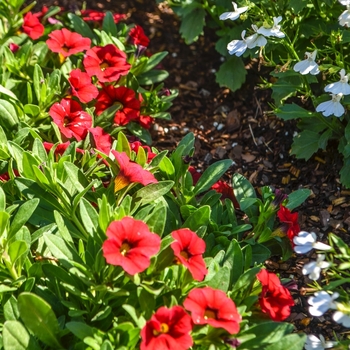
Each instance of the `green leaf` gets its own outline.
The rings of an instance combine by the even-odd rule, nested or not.
[[[311,131],[312,130],[304,130],[298,134],[294,139],[291,150],[294,155],[299,159],[303,159],[308,160],[319,148],[319,139],[320,137],[319,133]]]
[[[214,276],[214,277],[210,279],[207,283],[208,286],[213,288],[215,289],[219,289],[227,293],[228,290],[230,285],[230,278],[231,272],[229,267],[225,266],[224,266],[219,269],[219,270]]]
[[[305,342],[307,337],[306,334],[290,334],[285,336],[277,342],[266,347],[265,350],[278,350],[282,349],[295,350],[300,350],[304,349]]]
[[[269,258],[271,257],[271,252],[268,248],[261,244],[253,244],[255,245],[251,245],[252,251],[252,264],[259,264],[264,262]]]
[[[102,29],[103,31],[112,36],[116,37],[118,36],[117,29],[112,13],[109,11],[107,11],[103,20]]]
[[[216,75],[216,82],[222,87],[228,87],[231,91],[235,91],[241,88],[246,79],[247,72],[245,68],[243,60],[239,57],[233,56],[221,65]]]
[[[43,234],[43,235],[45,243],[54,257],[58,259],[63,259],[69,261],[69,260],[73,260],[73,254],[71,250],[67,245],[65,241],[60,237],[52,234],[46,233]]]
[[[27,222],[32,215],[39,203],[39,198],[34,198],[23,203],[19,208],[14,218],[11,223],[9,232],[8,237],[9,241],[13,235]]]
[[[143,205],[147,204],[155,200],[169,192],[172,187],[173,187],[174,183],[173,181],[160,181],[160,182],[152,184],[150,184],[142,188],[136,192],[133,196],[133,200],[137,202],[137,201],[141,201]]]
[[[290,104],[286,104],[276,110],[275,111],[276,115],[280,118],[284,120],[291,120],[301,118],[307,118],[312,117],[314,116],[313,112],[308,111],[298,105],[294,103]]]
[[[224,259],[224,266],[226,266],[231,270],[230,286],[237,281],[242,274],[243,273],[244,265],[244,260],[242,250],[240,246],[237,241],[238,240],[233,239],[230,244],[226,251]]]
[[[1,125],[5,130],[6,131],[11,131],[19,122],[19,120],[17,116],[17,113],[13,105],[9,102],[5,100],[0,99],[0,115]]]
[[[193,231],[197,231],[201,226],[205,226],[208,225],[210,218],[211,212],[211,208],[207,205],[201,207],[191,214],[186,220],[182,226],[184,228],[188,228]]]
[[[294,209],[300,205],[305,202],[306,199],[310,196],[311,192],[311,190],[307,189],[300,189],[296,191],[295,191],[288,195],[288,202],[286,206],[289,210],[293,210]]]
[[[82,224],[83,223],[84,227],[88,233],[92,236],[94,236],[98,226],[98,215],[96,211],[92,205],[84,198],[82,198],[79,205],[79,212],[81,219]]]
[[[5,350],[26,350],[30,349],[29,346],[30,340],[30,336],[24,326],[20,322],[13,320],[9,321],[6,321],[3,327],[3,344]]]
[[[347,188],[350,188],[350,175],[349,177],[350,171],[350,158],[346,158],[345,160],[344,158],[344,164],[340,171],[340,180],[343,185]]]
[[[194,2],[194,3],[186,7],[187,12],[182,18],[181,25],[179,30],[182,37],[185,40],[186,44],[190,44],[199,38],[197,37],[202,33],[205,22],[205,18],[206,12],[202,7],[198,7],[198,3]]]
[[[45,344],[57,349],[61,349],[62,347],[59,341],[59,335],[60,329],[55,315],[50,305],[46,301],[35,294],[24,292],[19,295],[18,300],[18,307],[21,319],[29,330],[39,339]]]
[[[168,71],[164,70],[161,70],[156,69],[140,74],[137,78],[137,79],[140,85],[151,85],[155,83],[159,83],[166,79],[169,75]]]
[[[35,94],[39,104],[42,102],[41,98],[41,94],[43,86],[45,83],[43,72],[39,64],[35,64],[34,68],[33,81],[33,85]]]
[[[10,244],[9,248],[8,253],[10,257],[12,265],[14,265],[18,259],[25,255],[29,252],[29,248],[30,248],[25,241],[17,240]]]
[[[212,185],[217,182],[230,167],[232,164],[232,160],[228,159],[224,159],[226,160],[221,160],[209,166],[204,172],[198,181],[193,191],[194,194],[197,195],[211,188]]]
[[[164,51],[166,52],[159,52],[152,55],[148,60],[143,70],[143,72],[145,72],[149,71],[153,68],[157,66],[168,54],[168,52]]]
[[[76,15],[72,13],[68,13],[68,17],[72,24],[75,32],[76,32],[82,35],[83,37],[87,37],[91,39],[94,39],[95,35],[94,34],[87,23],[82,20],[81,18]]]
[[[6,302],[4,305],[4,314],[5,320],[10,321],[14,321],[18,319],[19,318],[19,314],[17,301],[15,297],[12,295]]]

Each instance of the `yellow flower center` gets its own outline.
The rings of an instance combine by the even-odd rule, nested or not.
[[[208,309],[205,311],[204,318],[206,320],[210,318],[213,319],[216,319],[216,312],[214,310]]]
[[[100,69],[103,71],[107,68],[109,67],[108,63],[104,62],[100,65]]]
[[[125,175],[121,172],[119,172],[119,173],[115,179],[114,182],[115,186],[114,187],[114,192],[116,192],[124,188],[130,184],[130,182],[128,178],[124,176]]]
[[[188,252],[184,251],[182,251],[181,250],[180,255],[187,260],[189,259],[189,255]]]
[[[160,330],[159,331],[155,330],[153,330],[153,334],[156,336],[158,336],[160,334],[164,334],[169,332],[169,326],[167,324],[163,323],[161,323],[160,328]]]
[[[122,243],[122,244],[120,248],[120,251],[121,255],[125,256],[127,253],[131,248],[131,246],[126,242]]]

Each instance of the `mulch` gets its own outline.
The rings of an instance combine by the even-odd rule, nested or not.
[[[339,181],[339,170],[341,166],[341,158],[331,144],[328,150],[319,152],[306,162],[295,158],[290,152],[293,137],[298,131],[295,121],[281,121],[272,113],[271,91],[260,88],[261,76],[269,78],[267,69],[259,70],[259,65],[257,61],[246,62],[248,71],[247,81],[239,91],[232,93],[226,88],[219,87],[215,80],[215,73],[222,62],[222,58],[215,50],[216,36],[213,30],[206,28],[203,36],[196,42],[187,46],[179,35],[180,22],[171,10],[163,3],[157,5],[155,0],[102,1],[88,0],[85,8],[110,11],[129,15],[127,22],[141,25],[151,40],[148,50],[152,53],[168,51],[168,55],[162,62],[162,67],[170,73],[164,84],[166,88],[179,90],[179,94],[170,110],[172,121],[157,121],[152,130],[153,145],[159,149],[173,150],[184,135],[190,131],[196,135],[195,152],[193,163],[200,170],[219,159],[229,158],[234,162],[226,177],[227,181],[232,174],[237,172],[244,175],[257,188],[264,186],[271,186],[289,193],[300,188],[308,188],[313,192],[305,203],[298,208],[300,225],[303,230],[316,232],[320,240],[326,241],[328,232],[333,232],[349,243],[350,219],[350,191],[342,187]],[[341,332],[341,328],[332,322],[327,314],[323,317],[311,317],[307,310],[307,297],[304,292],[311,281],[301,273],[302,265],[316,256],[311,254],[304,256],[295,256],[285,263],[271,259],[267,264],[269,269],[295,280],[298,286],[298,291],[293,292],[296,304],[289,320],[295,325],[298,331],[316,334],[322,333],[326,338],[333,338],[333,331]],[[38,9],[43,4],[58,4],[73,11],[82,7],[82,1],[52,0],[38,1]]]

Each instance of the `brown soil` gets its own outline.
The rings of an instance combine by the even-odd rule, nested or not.
[[[320,152],[308,161],[298,160],[289,154],[293,137],[297,129],[295,122],[285,122],[279,119],[272,113],[270,91],[259,89],[260,76],[268,77],[268,71],[259,71],[257,62],[247,62],[248,74],[247,82],[242,89],[234,93],[225,88],[220,88],[215,81],[215,74],[221,63],[221,57],[215,50],[216,36],[214,31],[206,28],[205,33],[197,42],[189,46],[184,43],[179,34],[179,20],[164,3],[157,5],[155,0],[102,1],[88,0],[85,8],[110,11],[129,15],[127,22],[141,25],[151,40],[148,50],[152,53],[168,51],[168,55],[161,64],[171,74],[165,82],[165,87],[179,90],[179,97],[175,99],[171,109],[172,121],[157,121],[152,132],[155,147],[159,149],[174,149],[178,141],[191,130],[196,136],[196,151],[193,163],[200,169],[218,159],[230,158],[235,162],[227,176],[235,172],[243,174],[257,188],[267,185],[280,189],[288,193],[299,188],[308,188],[313,191],[311,197],[298,209],[301,229],[318,233],[319,239],[325,241],[328,233],[333,231],[347,241],[350,228],[350,191],[343,189],[339,182],[339,171],[342,159],[331,150]],[[311,281],[302,275],[301,270],[304,263],[315,256],[309,255],[301,257],[294,257],[287,262],[269,261],[266,266],[285,277],[292,277],[298,283],[299,291],[294,293],[296,305],[289,320],[294,323],[298,331],[333,337],[333,331],[339,332],[340,328],[327,317],[311,317],[307,310],[307,297],[300,291]],[[38,9],[43,4],[58,4],[70,10],[80,9],[83,3],[79,1],[55,0],[38,1]]]

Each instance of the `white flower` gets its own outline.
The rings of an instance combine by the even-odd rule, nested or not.
[[[294,68],[294,71],[299,72],[303,75],[307,74],[309,73],[313,75],[317,75],[320,71],[319,70],[318,65],[315,61],[317,50],[316,50],[311,53],[307,52],[305,52],[305,54],[307,58],[306,59],[295,64]]]
[[[258,29],[258,28],[256,25],[252,24],[252,29],[253,29],[255,33],[252,35],[246,38],[247,46],[250,49],[256,47],[262,47],[266,45],[267,43],[267,41],[265,37],[264,36],[257,33]]]
[[[240,15],[246,11],[247,11],[248,7],[247,6],[238,8],[236,3],[234,2],[232,2],[234,10],[233,12],[226,12],[222,13],[219,17],[220,20],[224,20],[229,19],[233,21],[237,19]]]
[[[294,251],[299,254],[304,254],[308,252],[313,249],[322,250],[328,250],[333,249],[329,245],[319,242],[316,241],[316,234],[313,232],[309,233],[305,231],[300,231],[297,236],[293,238],[293,241],[295,245],[294,247]]]
[[[333,320],[339,324],[342,324],[344,327],[349,328],[350,328],[350,317],[342,312],[343,311],[336,311],[333,315]]]
[[[327,311],[330,309],[336,309],[336,303],[334,303],[334,300],[340,296],[337,292],[334,292],[332,296],[328,294],[328,293],[324,291],[319,291],[321,292],[316,292],[314,296],[309,298],[308,301],[309,305],[312,305],[309,307],[309,311],[312,316],[317,316],[317,317],[321,316]]]
[[[340,74],[340,79],[338,82],[329,84],[326,86],[324,90],[331,93],[336,94],[343,93],[341,94],[346,95],[350,94],[350,86],[348,83],[349,78],[344,69],[341,69]]]
[[[325,254],[320,254],[318,255],[317,256],[317,260],[309,263],[304,266],[302,270],[303,275],[309,275],[308,277],[312,280],[318,280],[320,276],[321,269],[329,268],[328,267],[332,264],[323,260],[325,259]]]
[[[345,110],[340,101],[344,94],[340,93],[338,94],[331,94],[332,98],[331,100],[324,102],[320,103],[316,108],[317,113],[318,112],[322,112],[323,115],[327,117],[331,115],[335,115],[337,117],[341,117],[345,112]]]
[[[337,343],[332,341],[325,341],[325,338],[321,335],[320,334],[318,339],[315,335],[308,335],[307,338],[305,345],[305,350],[322,350],[334,347]]]
[[[242,40],[234,40],[229,43],[228,42],[227,48],[229,52],[230,56],[231,55],[235,54],[238,58],[240,56],[246,51],[247,47],[247,43],[245,37],[246,32],[244,29],[241,34]]]
[[[350,21],[350,5],[347,5],[347,10],[346,10],[340,15],[338,19],[339,23],[341,26],[345,26],[349,27]]]
[[[273,21],[274,23],[272,28],[270,28],[260,27],[257,32],[267,37],[274,36],[280,38],[286,37],[285,36],[285,34],[280,30],[281,26],[277,24],[282,20],[282,16],[278,16],[280,17],[273,17]]]
[[[347,6],[350,5],[350,0],[339,0],[339,2],[343,5]]]

